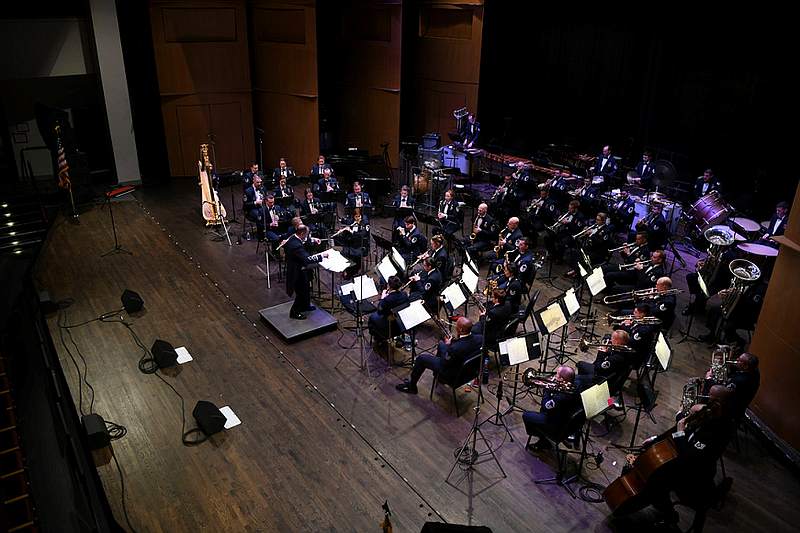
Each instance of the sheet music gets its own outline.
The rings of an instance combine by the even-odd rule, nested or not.
[[[462,274],[461,279],[464,284],[470,293],[476,293],[479,277],[477,273],[477,267],[474,271],[471,267],[471,263],[469,263],[467,268],[462,268]]]
[[[332,248],[325,251],[330,255],[327,258],[323,258],[320,265],[327,270],[340,273],[353,264],[350,260],[345,257],[338,251]]]
[[[587,419],[594,417],[606,410],[613,404],[609,391],[608,382],[605,381],[580,393],[583,406]]]
[[[401,271],[405,271],[407,267],[406,263],[404,259],[398,250],[394,247],[392,247],[392,257],[395,262],[400,268]]]
[[[706,298],[710,298],[710,296],[708,288],[702,276],[698,274],[697,278],[699,286],[703,294],[704,294]]]
[[[585,269],[582,263],[579,262],[578,265],[579,272],[581,277],[584,278],[586,278],[588,274],[588,273]]]
[[[423,302],[420,300],[416,300],[411,302],[408,307],[398,312],[397,314],[405,329],[410,329],[424,322],[430,318],[430,314],[428,312],[423,306]]]
[[[566,305],[569,316],[573,316],[577,312],[579,311],[581,306],[577,298],[574,286],[566,291],[564,298],[564,301]]]
[[[366,275],[361,276],[353,279],[352,283],[342,284],[341,289],[343,294],[355,293],[355,298],[360,301],[378,295],[378,291],[373,279]]]
[[[552,332],[562,327],[567,324],[567,318],[565,317],[561,307],[558,302],[555,302],[539,313],[544,326],[547,332]]]
[[[445,287],[445,288],[441,293],[454,310],[465,303],[467,298],[458,282],[455,282]]]
[[[376,265],[376,269],[384,281],[388,281],[389,277],[398,274],[399,272],[391,261],[388,255],[387,255]]]
[[[662,332],[659,333],[655,348],[655,352],[658,360],[663,370],[667,370],[669,366],[672,356],[672,351],[667,342]]]
[[[509,365],[511,366],[529,361],[530,359],[527,347],[526,338],[524,337],[516,337],[499,342],[499,350],[501,354],[508,355],[509,359]]]
[[[592,296],[595,296],[605,289],[606,285],[605,281],[601,267],[597,267],[587,278],[587,283]]]

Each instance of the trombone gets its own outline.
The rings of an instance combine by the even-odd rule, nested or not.
[[[592,348],[603,348],[612,351],[617,351],[629,353],[633,353],[637,350],[629,346],[625,345],[615,345],[603,342],[590,342],[586,340],[586,336],[585,335],[579,338],[578,348],[583,352],[585,352]],[[566,343],[574,342],[575,339],[568,339]]]
[[[511,371],[506,372],[503,376],[503,381],[510,381],[516,383],[521,383],[528,387],[534,387],[547,389],[562,392],[572,393],[576,390],[574,384],[566,381],[560,381],[555,379],[547,380],[541,380],[532,367],[526,369],[521,373],[516,371],[513,378],[508,377]]]
[[[582,230],[578,233],[574,235],[573,234],[573,239],[577,239],[592,231],[596,230],[600,227],[597,223],[592,225],[587,227]]]
[[[651,325],[657,325],[662,323],[661,319],[652,316],[638,317],[634,315],[628,315],[614,316],[609,313],[604,318],[597,317],[584,319],[580,320],[581,326],[585,327],[590,324],[594,324],[603,321],[609,326],[616,326],[626,321],[630,321],[634,324]]]
[[[613,304],[631,301],[637,301],[647,299],[652,299],[670,295],[675,295],[685,292],[681,289],[671,289],[664,291],[660,291],[655,287],[652,288],[612,295],[605,297],[603,300],[605,304]]]

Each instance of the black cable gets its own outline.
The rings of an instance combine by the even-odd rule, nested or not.
[[[124,477],[119,463],[117,459],[116,455],[113,451],[113,448],[109,447],[111,448],[112,456],[117,467],[119,473],[121,488],[121,497],[123,512],[127,524],[129,528],[133,533],[137,533],[135,528],[132,526],[128,515],[125,498],[125,490]]]

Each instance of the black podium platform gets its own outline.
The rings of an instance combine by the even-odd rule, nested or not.
[[[293,302],[290,301],[258,311],[263,321],[274,330],[288,343],[293,343],[335,329],[338,324],[338,320],[317,305],[317,310],[303,313],[307,316],[307,320],[298,320],[289,318],[289,312]]]

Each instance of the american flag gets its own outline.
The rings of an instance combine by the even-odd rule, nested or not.
[[[60,133],[60,126],[56,126],[56,132],[58,151],[59,186],[62,187],[68,191],[71,189],[71,183],[69,179],[68,172],[69,167],[66,160],[65,153],[62,143]]]

